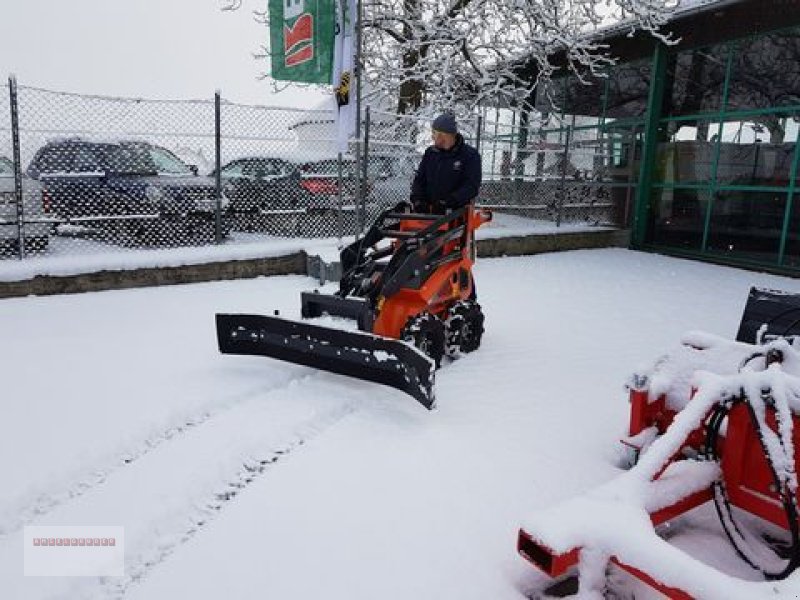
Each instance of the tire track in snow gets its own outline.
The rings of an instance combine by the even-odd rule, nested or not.
[[[217,417],[249,401],[260,401],[272,394],[280,392],[309,376],[309,372],[304,371],[279,385],[261,386],[234,395],[228,403],[190,415],[177,424],[169,426],[161,431],[150,435],[127,450],[115,454],[103,462],[102,466],[85,470],[91,474],[75,478],[72,483],[56,491],[43,492],[35,494],[35,499],[29,501],[19,500],[15,504],[27,504],[26,508],[19,510],[12,516],[0,519],[0,541],[18,531],[61,506],[80,497],[106,482],[109,477],[118,471],[129,466],[158,448],[163,444],[177,438]]]
[[[324,373],[304,371],[303,377],[273,391],[268,398],[257,402],[247,402],[173,438],[129,465],[110,474],[104,484],[57,508],[34,524],[115,524],[125,527],[125,578],[23,578],[22,554],[19,550],[23,536],[21,530],[0,541],[0,580],[6,597],[40,600],[56,598],[106,599],[125,597],[133,587],[196,535],[257,479],[283,458],[289,456],[365,405],[362,394],[345,385],[338,384]]]
[[[117,600],[123,598],[131,588],[146,578],[152,569],[163,563],[219,515],[224,508],[278,462],[314,440],[348,416],[356,412],[361,405],[356,402],[348,402],[334,409],[300,424],[294,431],[295,439],[280,448],[267,451],[242,463],[240,469],[234,474],[215,492],[203,501],[194,514],[189,516],[190,525],[181,532],[168,541],[153,539],[152,548],[146,555],[142,554],[130,560],[126,557],[125,575],[123,580],[105,580],[105,598]]]

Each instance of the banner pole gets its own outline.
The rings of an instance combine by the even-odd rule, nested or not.
[[[362,37],[363,15],[363,9],[362,0],[357,0],[356,40],[356,54],[354,67],[356,78],[356,135],[360,140],[361,122],[362,85]]]
[[[362,171],[361,166],[361,131],[362,77],[362,35],[363,13],[362,0],[357,0],[356,7],[356,48],[354,66],[354,73],[356,80],[356,117],[355,130],[356,142],[355,146],[356,184],[356,203],[358,215],[356,237],[358,240],[363,232],[364,224],[361,218],[360,208],[363,203],[364,184],[361,175]]]

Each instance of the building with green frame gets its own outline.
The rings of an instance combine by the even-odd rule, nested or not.
[[[616,201],[625,203],[633,248],[796,275],[800,273],[800,189],[797,144],[800,133],[800,2],[793,0],[744,0],[697,3],[679,10],[664,31],[679,42],[670,45],[647,33],[631,34],[624,26],[609,30],[599,39],[619,61],[600,78],[571,74],[554,80],[551,88],[537,92],[537,108],[543,113],[537,133],[539,140],[557,142],[570,132],[573,147],[602,149],[583,161]]]

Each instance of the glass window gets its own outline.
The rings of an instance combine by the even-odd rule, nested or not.
[[[711,121],[700,121],[672,122],[663,123],[659,130],[659,137],[665,141],[658,142],[654,175],[655,181],[672,184],[683,183],[702,184],[709,183],[711,179],[715,143],[713,139],[718,130],[718,124]]]
[[[707,246],[708,252],[721,253],[735,257],[750,258],[773,261],[777,260],[785,212],[786,192],[764,192],[720,191],[715,196],[712,205]]]
[[[792,29],[742,41],[737,45],[733,60],[729,88],[727,110],[757,109],[800,104],[800,30]]]
[[[227,165],[221,169],[220,174],[222,178],[239,178],[243,177],[244,164],[242,161],[238,161]]]
[[[73,146],[65,144],[61,145],[55,145],[48,148],[40,155],[36,161],[35,168],[41,173],[61,173],[69,171],[72,164]]]
[[[7,176],[14,176],[14,170],[13,163],[8,159],[4,157],[0,157],[0,176],[6,177]]]
[[[108,169],[114,173],[146,176],[147,175],[156,175],[157,171],[153,163],[149,154],[145,151],[144,147],[138,144],[108,144],[103,146],[105,153]]]
[[[787,232],[786,244],[783,264],[794,267],[800,267],[800,194],[794,194],[789,217],[789,224]]]
[[[651,229],[648,241],[657,244],[688,249],[697,250],[701,249],[706,214],[709,198],[708,192],[700,190],[689,190],[677,188],[655,189],[651,198],[652,218]]]
[[[330,159],[313,162],[303,164],[300,168],[301,173],[308,177],[339,178],[339,165],[337,159]],[[351,159],[343,159],[341,168],[342,178],[355,178],[357,174],[356,162]]]
[[[249,179],[262,179],[275,176],[277,174],[271,162],[266,160],[252,160],[247,162],[243,169],[243,175]]]
[[[606,175],[609,180],[615,183],[637,183],[641,164],[642,138],[641,129],[635,126],[629,127],[604,128],[602,138],[605,149],[605,155],[607,159]]]
[[[252,159],[245,162],[243,168],[243,176],[248,178],[255,179],[273,178],[288,175],[291,168],[289,164],[283,161],[274,159],[266,159]]]
[[[716,46],[709,48],[683,51],[669,57],[664,100],[663,115],[678,116],[720,111],[725,77],[728,46]]]
[[[75,149],[71,171],[78,173],[92,173],[104,170],[99,158],[92,147],[85,145],[78,145]]]
[[[788,118],[779,114],[723,122],[717,172],[717,180],[720,185],[739,185],[787,187],[790,182],[791,169],[794,158],[798,127],[797,117]]]
[[[283,176],[290,175],[294,169],[293,165],[289,162],[282,160],[270,160],[273,170],[276,175]]]
[[[605,118],[622,118],[641,117],[646,113],[651,75],[651,64],[647,62],[630,63],[615,66],[609,75],[605,105]]]
[[[184,175],[192,174],[192,170],[184,163],[173,154],[165,149],[155,146],[148,147],[150,157],[156,169],[159,174]]]

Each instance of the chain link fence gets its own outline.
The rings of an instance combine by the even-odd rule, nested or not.
[[[354,161],[346,156],[340,161],[333,142],[333,119],[330,111],[308,111],[227,104],[221,105],[221,166],[220,170],[221,192],[229,203],[228,208],[232,221],[234,240],[257,239],[265,235],[287,237],[323,237],[355,233],[355,176]]]
[[[12,78],[1,90],[0,113],[0,259],[91,254],[158,248],[247,243],[278,237],[341,237],[359,234],[381,212],[408,198],[415,171],[430,138],[430,122],[419,118],[365,109],[361,126],[361,143],[352,140],[347,153],[338,153],[333,110],[304,110],[235,104],[216,98],[192,101],[161,101],[68,94],[18,85]],[[483,115],[459,120],[461,133],[482,152],[484,182],[478,204],[500,212],[552,224],[625,225],[630,210],[639,133],[618,128],[557,127],[541,119],[521,125],[513,113],[510,120]]]
[[[512,113],[504,120],[498,111],[496,117],[482,119],[481,152],[485,169],[480,203],[486,207],[557,226],[564,224],[621,227],[627,226],[632,209],[641,155],[641,127],[615,125],[611,123],[569,123],[540,115],[526,121],[518,122],[518,114]]]

